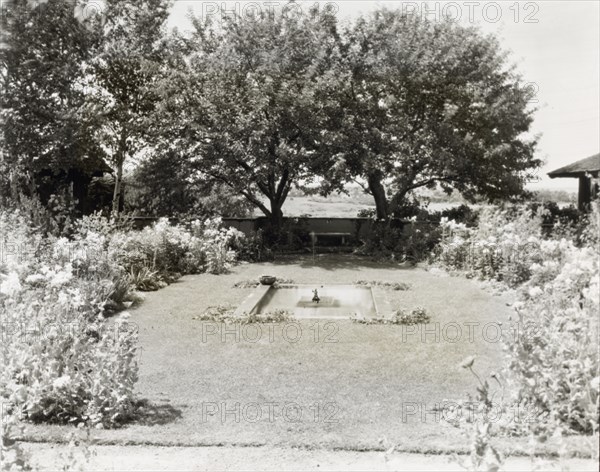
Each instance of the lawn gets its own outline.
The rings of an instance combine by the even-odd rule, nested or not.
[[[146,405],[137,421],[119,430],[96,431],[101,442],[120,444],[167,444],[174,445],[255,444],[352,449],[377,449],[382,438],[401,444],[404,450],[445,451],[466,444],[460,432],[426,411],[446,400],[464,399],[467,392],[475,392],[475,379],[459,365],[466,356],[477,355],[476,368],[483,374],[499,369],[502,361],[501,342],[493,342],[493,333],[485,340],[479,327],[470,340],[464,323],[505,323],[511,313],[509,296],[495,296],[482,290],[474,280],[443,276],[422,269],[378,264],[351,256],[321,256],[314,265],[311,257],[270,263],[238,265],[227,275],[204,274],[186,277],[164,289],[146,294],[145,302],[131,313],[131,321],[137,324],[141,341],[139,395]],[[424,337],[404,326],[362,325],[350,321],[304,320],[294,324],[262,325],[260,336],[254,326],[242,330],[219,324],[193,319],[209,306],[227,303],[238,305],[253,289],[232,288],[236,282],[255,278],[264,273],[292,279],[299,283],[351,283],[359,279],[404,282],[412,287],[406,291],[375,289],[378,306],[410,309],[422,305],[433,318]],[[40,439],[64,434],[65,426],[27,426],[27,436]],[[456,323],[464,329],[461,338],[454,343],[457,331],[447,323]]]

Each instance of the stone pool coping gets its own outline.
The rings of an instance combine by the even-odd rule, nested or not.
[[[289,283],[284,284],[270,285],[260,285],[245,299],[241,303],[234,312],[234,316],[242,316],[245,314],[252,314],[257,308],[261,302],[271,289],[302,287],[314,287],[314,284]],[[375,287],[344,283],[328,283],[323,286],[352,287],[369,290],[374,307],[375,314],[367,318],[373,318],[382,316],[382,313],[388,313],[387,306],[384,302],[386,311],[382,312],[379,308],[378,297],[381,301],[383,293]],[[301,319],[351,319],[348,315],[330,315],[320,315],[316,316],[308,315],[294,315]]]

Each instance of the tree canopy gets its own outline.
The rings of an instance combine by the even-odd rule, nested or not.
[[[484,36],[475,28],[463,27],[450,20],[433,21],[391,10],[381,10],[349,26],[339,38],[340,61],[334,64],[336,82],[325,82],[318,96],[330,113],[320,151],[335,158],[337,162],[328,176],[335,185],[349,178],[358,179],[375,198],[378,218],[386,219],[416,188],[440,186],[448,192],[455,188],[470,200],[477,195],[490,199],[512,198],[523,194],[528,171],[540,165],[534,154],[536,140],[526,136],[533,119],[533,110],[528,107],[529,92],[511,66],[494,38]]]
[[[318,189],[324,194],[342,190],[349,181],[359,182],[374,198],[379,219],[389,219],[421,187],[460,191],[466,198],[509,199],[523,195],[527,174],[541,164],[535,156],[536,138],[528,135],[534,111],[527,103],[531,95],[495,38],[448,20],[434,21],[384,8],[341,27],[333,12],[316,8],[261,12],[216,23],[195,18],[190,37],[165,30],[170,4],[168,0],[106,0],[99,15],[82,18],[71,0],[49,0],[33,8],[28,0],[11,0],[10,14],[4,17],[0,60],[2,96],[2,166],[9,175],[4,184],[24,181],[37,170],[93,167],[107,159],[115,173],[113,212],[118,212],[124,163],[140,153],[147,159],[145,171],[180,168],[170,173],[164,191],[178,208],[195,200],[174,189],[176,179],[185,179],[185,190],[207,192],[211,184],[244,198],[279,226],[283,214],[282,209],[291,188]]]
[[[281,208],[292,186],[305,185],[327,168],[328,157],[314,154],[315,144],[321,128],[319,118],[320,108],[315,99],[314,81],[329,70],[335,43],[336,25],[333,15],[313,10],[309,13],[298,15],[260,14],[254,17],[234,20],[221,26],[195,20],[195,33],[188,45],[191,49],[183,75],[167,80],[177,88],[164,108],[171,111],[175,125],[167,140],[170,146],[188,155],[197,170],[208,180],[226,185],[235,193],[242,195],[267,216],[278,222],[282,216]],[[177,90],[183,82],[187,88],[183,94]]]
[[[102,164],[103,151],[93,138],[93,123],[83,112],[86,99],[83,87],[83,65],[90,57],[93,40],[85,26],[74,17],[72,4],[59,0],[50,0],[33,8],[27,0],[13,0],[12,4],[3,12],[2,25],[4,42],[0,52],[0,102],[2,121],[2,173],[6,180],[3,187],[9,186],[8,179],[13,187],[31,191],[37,173],[43,170],[58,172],[74,168],[93,170]]]

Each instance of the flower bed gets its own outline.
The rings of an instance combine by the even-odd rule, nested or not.
[[[599,213],[597,203],[587,222],[572,237],[555,239],[542,236],[542,215],[523,208],[485,209],[480,214],[478,226],[472,229],[448,220],[442,221],[443,238],[436,252],[436,263],[449,270],[466,272],[482,279],[497,280],[517,290],[516,317],[511,326],[512,335],[505,338],[508,357],[508,375],[516,403],[539,413],[535,421],[527,425],[535,434],[543,437],[558,433],[596,433],[598,429],[599,405],[598,350],[599,284]]]
[[[11,405],[12,414],[33,421],[82,424],[98,427],[115,427],[131,417],[135,400],[133,391],[137,376],[137,333],[124,312],[114,321],[109,317],[115,310],[127,307],[135,300],[133,288],[158,288],[183,273],[226,271],[237,255],[230,247],[240,236],[237,231],[221,229],[219,219],[195,222],[188,228],[169,226],[166,219],[140,232],[121,230],[100,216],[86,217],[77,222],[70,237],[42,237],[28,218],[18,211],[0,213],[0,248],[0,314],[2,321],[2,367],[0,373],[0,393],[4,404]]]

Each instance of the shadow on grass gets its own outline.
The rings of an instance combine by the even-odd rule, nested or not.
[[[135,410],[131,423],[148,426],[163,425],[176,421],[182,417],[182,411],[168,404],[154,404],[144,398],[136,403]]]
[[[378,261],[366,256],[361,256],[353,254],[316,254],[314,260],[312,255],[279,256],[273,261],[269,263],[275,266],[298,265],[303,268],[319,268],[325,270],[329,270],[367,268],[378,269],[385,268],[403,270],[409,270],[415,267],[414,265],[388,261]]]

